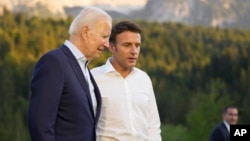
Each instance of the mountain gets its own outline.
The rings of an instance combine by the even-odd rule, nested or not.
[[[162,22],[168,21],[181,23],[185,23],[191,25],[202,25],[215,27],[232,28],[250,28],[250,15],[248,14],[250,11],[250,0],[157,0],[157,2],[154,0],[148,0],[147,4],[141,12],[140,16],[135,18],[143,19],[151,21],[155,21]]]
[[[248,14],[250,11],[250,0],[138,0],[134,1],[112,0],[85,0],[81,1],[77,0],[60,0],[60,2],[53,0],[0,0],[0,7],[4,6],[14,12],[22,12],[26,13],[30,16],[36,15],[42,17],[64,18],[68,16],[75,16],[83,7],[88,6],[96,6],[101,8],[108,12],[114,19],[120,19],[118,20],[127,19],[138,19],[150,21],[165,22],[171,22],[184,23],[190,25],[202,25],[215,27],[230,28],[250,28],[250,15]]]

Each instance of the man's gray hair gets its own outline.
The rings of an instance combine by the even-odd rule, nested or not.
[[[97,23],[100,18],[106,18],[110,20],[112,23],[112,19],[110,15],[103,10],[99,8],[95,7],[87,7],[80,11],[79,13],[74,19],[70,26],[69,30],[69,34],[71,35],[75,33],[84,25],[86,25],[90,27]]]

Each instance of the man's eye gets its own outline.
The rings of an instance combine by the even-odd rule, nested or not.
[[[104,39],[109,38],[109,36],[102,36]]]
[[[140,46],[140,44],[136,44],[136,47],[139,48]]]

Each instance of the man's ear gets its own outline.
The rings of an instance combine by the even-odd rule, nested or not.
[[[83,40],[86,40],[88,36],[89,28],[88,26],[83,26],[81,29],[81,36]]]

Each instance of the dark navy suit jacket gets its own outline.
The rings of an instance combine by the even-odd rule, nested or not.
[[[218,124],[213,130],[210,136],[210,141],[230,141],[230,134],[225,125],[224,122],[222,122]]]
[[[94,113],[90,93],[89,88],[82,71],[77,61],[69,49],[64,45],[59,48],[47,53],[40,58],[35,67],[31,84],[31,93],[28,117],[28,126],[31,138],[32,141],[95,141],[96,139],[95,128],[100,114],[101,102],[100,93],[91,73],[90,74],[91,80],[93,84],[97,101],[97,112],[95,116]]]

